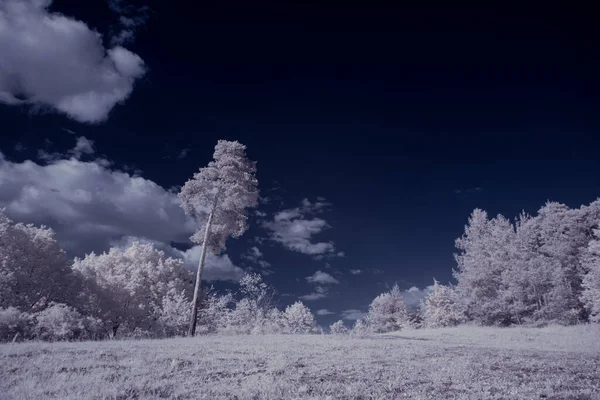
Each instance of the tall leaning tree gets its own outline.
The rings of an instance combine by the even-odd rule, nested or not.
[[[197,271],[188,334],[193,337],[196,329],[197,313],[200,296],[201,280],[207,249],[216,255],[225,250],[226,240],[230,237],[239,237],[248,229],[246,210],[256,206],[258,198],[258,182],[255,176],[257,164],[246,157],[246,146],[236,141],[219,140],[215,148],[213,159],[206,167],[202,168],[182,187],[179,198],[186,214],[193,216],[204,224],[190,239],[195,243],[203,245]]]

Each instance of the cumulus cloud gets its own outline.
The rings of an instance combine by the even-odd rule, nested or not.
[[[21,163],[9,162],[0,152],[0,207],[5,207],[8,215],[16,221],[50,226],[55,230],[57,239],[63,248],[72,256],[81,256],[92,251],[99,252],[108,250],[111,246],[129,243],[134,240],[151,242],[172,256],[183,258],[186,266],[195,271],[200,255],[201,246],[194,246],[185,251],[173,248],[171,243],[189,243],[188,237],[199,227],[197,221],[185,215],[180,206],[176,193],[166,190],[152,181],[121,171],[110,169],[110,165],[96,161],[85,162],[75,159],[52,160],[46,165],[40,165],[28,160]],[[238,280],[244,271],[233,264],[227,255],[217,257],[208,255],[205,278],[209,280]]]
[[[320,218],[308,218],[308,216],[314,214],[322,212],[330,206],[323,198],[319,198],[316,202],[312,203],[307,199],[302,200],[300,206],[295,208],[283,210],[275,214],[273,220],[263,222],[263,227],[270,231],[270,239],[281,244],[288,249],[294,251],[320,258],[324,256],[335,256],[335,247],[333,242],[320,242],[314,243],[311,241],[312,237],[331,227],[326,221]]]
[[[423,289],[419,289],[418,287],[412,286],[407,290],[402,292],[402,294],[404,301],[409,308],[415,308],[419,307],[420,303],[430,292],[433,288],[433,286],[429,286]]]
[[[318,270],[320,271],[316,271],[313,275],[306,277],[306,278],[309,283],[324,284],[339,284],[339,281],[329,274],[325,272]]]
[[[306,301],[313,301],[321,299],[328,297],[327,293],[321,293],[313,292],[305,295],[299,296],[300,299]]]
[[[362,270],[358,269],[350,269],[350,273],[353,275],[358,275],[362,273]]]
[[[341,316],[342,314],[342,319],[347,320],[358,320],[364,318],[366,314],[362,311],[357,309],[350,309],[342,311]]]
[[[330,311],[326,309],[321,309],[317,311],[316,314],[320,316],[331,315],[335,314],[335,313]]]
[[[208,253],[205,262],[202,278],[209,281],[220,280],[239,281],[244,274],[243,269],[233,264],[233,263],[227,254],[218,256]],[[181,258],[183,258],[186,268],[196,271],[200,258],[202,247],[201,245],[196,245],[186,251],[180,251]]]
[[[94,142],[84,137],[78,137],[75,146],[70,152],[75,158],[80,159],[83,154],[91,155],[95,153],[94,146]]]
[[[303,295],[298,297],[302,300],[309,301],[313,301],[325,298],[329,296],[329,291],[327,287],[321,286],[316,286],[313,292],[305,295]]]
[[[120,46],[115,46],[109,49],[104,49],[101,35],[87,26],[84,22],[48,10],[52,0],[5,0],[0,3],[0,88],[0,102],[9,105],[27,105],[52,109],[80,122],[95,123],[105,120],[113,107],[127,99],[133,90],[134,82],[146,73],[144,61],[136,54]]]

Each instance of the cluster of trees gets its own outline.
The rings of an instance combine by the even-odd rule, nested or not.
[[[125,249],[113,248],[99,255],[92,253],[81,259],[69,260],[54,238],[52,229],[12,222],[0,209],[0,320],[0,340],[27,339],[59,340],[98,339],[113,337],[163,337],[184,334],[187,330],[192,303],[193,275],[183,267],[182,260],[169,257],[152,245],[135,242]],[[204,292],[199,303],[199,333],[255,334],[260,333],[313,333],[318,331],[314,316],[304,304],[298,302],[281,311],[275,307],[273,290],[264,282],[259,274],[247,274],[241,279],[239,292],[219,295],[212,288]]]
[[[490,219],[486,212],[479,209],[474,210],[470,217],[463,236],[455,240],[459,253],[455,256],[458,268],[453,272],[458,284],[454,286],[441,285],[436,281],[421,305],[418,313],[409,316],[397,286],[374,299],[365,318],[357,322],[351,331],[346,330],[341,320],[330,326],[331,332],[337,334],[352,333],[357,334],[391,332],[406,328],[455,326],[467,322],[483,325],[505,326],[516,325],[574,324],[587,322],[600,323],[600,199],[588,205],[573,209],[556,202],[547,202],[535,216],[521,214],[514,223],[501,215]]]
[[[82,259],[69,260],[55,239],[52,229],[14,222],[0,209],[0,340],[13,340],[18,337],[62,340],[136,336],[166,336],[201,333],[312,333],[320,331],[310,310],[299,301],[282,311],[275,308],[273,291],[258,274],[248,274],[242,279],[238,293],[217,294],[214,290],[200,291],[200,285],[206,252],[221,253],[229,237],[238,237],[247,230],[247,209],[256,206],[258,195],[255,163],[246,158],[244,144],[220,140],[215,147],[214,159],[183,186],[179,196],[183,209],[202,225],[190,240],[203,246],[196,277],[183,267],[183,260],[168,257],[153,245],[136,242],[126,249],[113,248],[102,254],[88,254]],[[330,326],[331,333],[357,335],[392,332],[408,328],[454,326],[468,321],[486,325],[495,325],[600,322],[600,199],[576,210],[550,201],[534,216],[522,214],[513,222],[500,215],[491,219],[480,209],[473,210],[463,236],[456,240],[457,253],[456,286],[444,286],[435,281],[417,314],[409,314],[398,285],[376,297],[370,305],[368,313],[349,331],[341,320]]]

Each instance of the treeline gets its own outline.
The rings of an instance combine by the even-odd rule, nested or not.
[[[97,255],[93,253],[82,259],[69,260],[54,238],[50,228],[14,223],[0,209],[0,340],[4,341],[33,339],[50,340],[73,340],[140,337],[165,337],[185,334],[190,316],[193,275],[183,267],[183,260],[168,257],[151,244],[134,243],[126,249],[111,248],[109,252]],[[203,293],[199,314],[199,333],[229,333],[233,334],[268,333],[311,333],[319,331],[313,313],[299,301],[282,311],[275,308],[273,291],[258,274],[248,274],[241,279],[239,292],[218,295],[212,288]]]
[[[456,240],[456,246],[459,251],[455,256],[457,264],[454,274],[457,284],[452,286],[439,285],[437,281],[421,305],[420,313],[409,315],[398,287],[379,296],[373,301],[365,318],[356,323],[353,332],[391,332],[406,328],[455,326],[465,322],[495,326],[560,324],[565,325],[590,322],[600,323],[600,212],[600,199],[588,205],[574,210],[557,202],[547,202],[534,217],[523,213],[513,222],[501,215],[490,218],[485,211],[477,209],[471,214],[463,236]],[[331,326],[332,332],[345,332],[343,324],[339,322]]]
[[[370,305],[368,313],[349,330],[341,320],[330,326],[331,333],[360,335],[398,331],[409,328],[454,326],[467,322],[493,326],[600,323],[600,200],[577,209],[549,202],[534,216],[522,214],[513,222],[500,215],[492,218],[477,208],[470,217],[463,236],[456,240],[456,285],[444,285],[434,282],[417,313],[409,313],[398,285],[376,297]],[[108,253],[87,255],[82,259],[69,260],[54,238],[50,228],[14,223],[0,210],[0,340],[71,340],[140,337],[166,337],[185,334],[190,316],[193,275],[183,267],[182,260],[168,257],[151,244],[134,243],[126,249],[112,248]],[[238,292],[220,294],[211,289],[203,292],[198,315],[198,334],[322,333],[309,309],[299,301],[281,311],[275,305],[274,292],[258,274],[248,274],[241,279]]]

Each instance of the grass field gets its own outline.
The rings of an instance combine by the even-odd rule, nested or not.
[[[418,330],[367,338],[324,336],[248,336],[158,340],[73,343],[29,343],[0,345],[0,399],[154,399],[163,398],[186,399],[478,399],[600,399],[600,325],[533,329],[517,328],[505,329],[466,327],[431,330]]]

